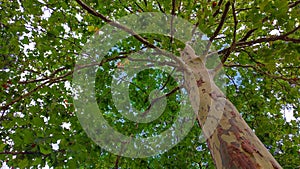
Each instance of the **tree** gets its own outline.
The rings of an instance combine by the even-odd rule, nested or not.
[[[0,26],[1,40],[0,44],[1,56],[1,83],[0,87],[1,109],[0,119],[1,125],[0,160],[9,166],[22,168],[39,167],[47,165],[60,168],[198,168],[293,168],[297,168],[299,156],[299,61],[299,25],[300,1],[273,0],[267,1],[168,1],[84,1],[79,0],[59,2],[53,1],[12,1],[6,0],[0,2],[1,14]],[[196,100],[192,94],[199,91],[200,103],[197,114],[198,118],[186,137],[167,152],[145,158],[132,158],[116,155],[99,146],[86,134],[87,129],[79,123],[81,117],[76,115],[73,103],[74,88],[69,86],[74,80],[72,75],[77,76],[76,71],[83,68],[75,64],[77,60],[87,48],[83,47],[93,35],[102,33],[106,24],[133,35],[119,42],[106,54],[101,62],[97,62],[96,82],[95,86],[98,105],[104,117],[114,129],[130,137],[140,134],[144,137],[158,134],[170,128],[175,121],[180,109],[179,100],[183,97],[179,92],[182,87],[179,82],[167,73],[156,69],[146,69],[137,74],[130,83],[129,98],[134,107],[146,113],[150,105],[155,105],[148,98],[153,90],[163,89],[167,98],[164,113],[150,123],[138,123],[122,118],[113,102],[112,87],[113,74],[117,71],[122,71],[126,66],[133,67],[132,63],[146,61],[139,59],[131,58],[131,54],[140,51],[149,51],[170,57],[174,60],[167,65],[182,64],[181,68],[189,68],[184,84],[189,87],[197,85],[197,89],[189,88],[190,97]],[[191,23],[196,30],[192,33],[194,39],[209,38],[203,48],[205,56],[217,54],[221,62],[210,66],[214,72],[209,71],[197,49],[200,47],[192,42],[182,42],[175,38],[176,30],[170,21],[170,36],[149,33],[137,34],[120,23],[115,21],[129,15],[142,15],[143,12],[159,12],[163,14],[177,16]],[[215,130],[206,135],[207,142],[199,141],[202,126],[205,135],[204,123],[212,118],[218,122]],[[224,66],[225,82],[214,85],[211,75],[218,71]],[[207,115],[220,104],[223,105],[221,118]],[[285,110],[293,114],[294,118],[287,121]],[[221,85],[226,86],[226,97]]]

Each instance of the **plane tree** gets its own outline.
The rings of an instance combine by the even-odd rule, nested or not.
[[[275,0],[265,1],[200,1],[153,1],[149,0],[139,1],[58,1],[47,0],[31,1],[27,0],[17,1],[0,1],[1,14],[0,27],[1,40],[0,45],[1,62],[0,119],[1,140],[0,145],[0,161],[7,166],[23,168],[49,166],[61,168],[237,168],[297,168],[299,156],[299,60],[299,25],[300,1]],[[181,89],[186,89],[195,111],[193,125],[186,136],[169,150],[152,156],[141,158],[124,157],[122,153],[112,153],[99,145],[89,136],[80,116],[76,112],[76,100],[76,90],[72,86],[73,78],[81,75],[77,72],[91,66],[98,67],[95,76],[95,86],[97,104],[107,122],[117,131],[129,137],[146,137],[156,135],[172,127],[180,111]],[[135,68],[141,65],[147,68],[136,74],[129,84],[128,94],[132,105],[146,114],[157,99],[150,100],[149,96],[153,97],[153,91],[163,91],[167,101],[163,114],[150,123],[139,123],[123,117],[119,112],[113,101],[113,85],[114,73],[123,71],[127,68]],[[120,30],[130,35],[108,48],[101,61],[88,65],[78,65],[78,59],[84,56],[89,49],[85,45],[92,41],[91,37],[105,37],[107,25],[114,29],[111,34]],[[135,24],[127,25],[121,22],[125,16],[142,16],[146,12],[156,12],[169,19],[168,24],[159,26],[168,29],[168,35],[150,32],[138,33],[134,30]],[[156,69],[152,69],[150,63],[172,67],[169,73]],[[150,25],[147,19],[153,22],[153,28],[158,29],[157,24],[162,22],[149,17],[144,20],[135,21]],[[184,72],[184,81],[179,81],[171,76],[174,71]],[[133,58],[133,52],[142,55],[149,51],[153,57],[143,57]],[[179,18],[188,22],[192,27],[182,24],[179,30],[180,24],[174,22]],[[184,31],[186,42],[175,36],[180,31]],[[204,126],[207,120],[216,125],[211,129]],[[210,66],[204,62],[211,58],[215,61]],[[158,57],[168,57],[164,62]],[[221,111],[221,116],[216,115]]]

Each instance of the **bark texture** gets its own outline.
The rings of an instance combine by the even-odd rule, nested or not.
[[[188,69],[185,74],[186,84],[185,84],[189,91],[190,99],[196,102],[192,104],[196,112],[197,118],[202,128],[203,133],[206,138],[211,153],[215,164],[218,169],[278,169],[282,168],[254,133],[241,116],[235,107],[226,97],[218,87],[213,83],[213,74],[206,69],[203,58],[196,56],[191,47],[188,44],[181,54],[182,60],[187,64],[186,69]],[[199,104],[195,103],[199,101]]]

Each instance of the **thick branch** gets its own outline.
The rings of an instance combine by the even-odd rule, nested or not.
[[[291,3],[287,6],[290,8],[292,8],[298,5],[299,3],[300,5],[300,0],[297,1],[292,3]]]
[[[230,47],[230,51],[229,49],[222,58],[220,63],[214,68],[213,72],[213,76],[214,76],[222,69],[223,65],[226,61],[230,55],[232,51],[235,47],[236,43],[236,37],[237,27],[238,21],[236,15],[234,3],[232,3],[232,12],[234,20],[234,33],[232,43]]]
[[[288,37],[288,35],[293,34],[295,32],[300,29],[300,26],[297,27],[291,31],[285,34],[277,36],[272,36],[270,37],[257,39],[252,41],[244,42],[240,42],[235,45],[237,46],[249,46],[257,43],[268,42],[280,40],[289,41],[292,39]]]
[[[295,43],[299,43],[300,41],[300,39],[296,39],[288,37],[288,35],[290,35],[300,29],[300,26],[297,27],[291,31],[282,35],[276,36],[272,36],[264,38],[257,39],[252,41],[244,42],[240,41],[237,43],[236,43],[235,47],[241,47],[250,46],[254,44],[259,43],[275,41],[280,40],[287,41],[291,41]],[[232,49],[231,47],[224,49],[218,52],[218,54],[225,54],[229,50],[233,51],[237,49],[237,48]]]
[[[235,9],[234,3],[232,3],[232,12],[234,20],[234,31],[233,40],[232,44],[235,44],[236,40],[237,26],[238,22]]]
[[[176,0],[172,0],[172,9],[171,14],[174,15],[175,15],[176,5]]]
[[[96,11],[90,7],[80,0],[76,0],[76,2],[91,14],[97,17],[98,17],[107,23],[128,33],[130,34],[146,46],[150,48],[152,48],[159,53],[160,53],[168,57],[173,59],[179,64],[183,67],[186,67],[183,65],[185,65],[183,61],[178,58],[171,53],[168,53],[161,49],[157,47],[135,32],[131,29],[125,26],[113,21],[101,14]]]
[[[285,41],[289,41],[295,43],[300,43],[300,39],[291,38],[289,37],[285,37]]]
[[[100,13],[99,13],[87,5],[82,1],[80,0],[76,0],[76,2],[91,14],[95,16],[100,18],[101,19],[105,22],[115,27],[125,31],[133,36],[141,42],[147,46],[151,48],[156,48],[156,46],[150,43],[145,39],[136,33],[132,30],[128,28],[127,27],[120,24],[111,20]]]

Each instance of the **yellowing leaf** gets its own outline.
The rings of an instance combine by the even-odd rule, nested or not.
[[[88,26],[88,30],[89,32],[93,32],[95,29],[95,27],[93,26]]]

